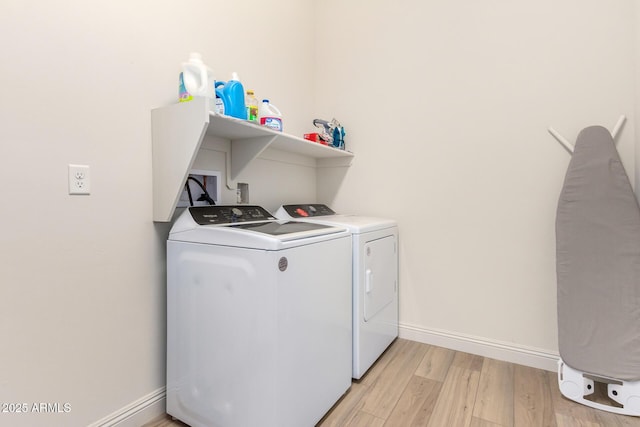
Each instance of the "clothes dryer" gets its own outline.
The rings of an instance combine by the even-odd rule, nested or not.
[[[352,377],[359,380],[398,335],[398,228],[395,220],[362,216],[337,214],[324,204],[297,204],[280,206],[275,215],[281,219],[292,219],[347,228],[352,236],[353,242],[352,249],[353,276],[352,280],[353,296],[353,344]]]
[[[351,243],[352,239],[346,228],[290,221],[279,221],[260,206],[194,206],[185,210],[172,227],[167,244],[167,413],[192,426],[252,426],[295,427],[315,425],[351,385]]]

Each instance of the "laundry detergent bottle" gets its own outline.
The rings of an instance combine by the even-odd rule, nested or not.
[[[212,70],[203,62],[201,53],[191,52],[187,62],[182,63],[182,71],[179,77],[179,101],[184,102],[192,100],[194,96],[200,96],[207,97],[213,100],[215,99],[214,86],[215,81]]]
[[[224,114],[230,116],[245,120],[247,119],[247,111],[245,101],[245,91],[243,86],[238,77],[237,73],[233,71],[231,80],[227,82],[219,81],[215,83],[215,94],[222,100],[224,107]]]

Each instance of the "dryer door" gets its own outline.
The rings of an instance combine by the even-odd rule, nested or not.
[[[396,242],[395,236],[391,235],[383,238],[370,241],[365,243],[364,250],[365,281],[364,286],[364,318],[365,322],[369,321],[386,306],[394,300],[397,290],[397,265]]]

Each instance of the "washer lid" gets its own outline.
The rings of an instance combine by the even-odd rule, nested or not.
[[[348,235],[347,230],[343,227],[304,222],[277,220],[261,207],[257,206],[203,206],[187,208],[176,221],[170,232],[169,240],[260,249],[274,250],[301,245]]]
[[[291,221],[267,221],[263,222],[259,222],[232,224],[227,225],[227,227],[275,236],[279,236],[283,240],[290,240],[297,237],[295,236],[305,237],[326,234],[329,230],[335,228],[330,226],[307,222]]]
[[[280,219],[292,219],[298,221],[311,221],[318,224],[323,224],[335,226],[346,227],[353,233],[360,233],[380,230],[398,226],[395,220],[367,216],[335,214],[332,210],[325,205],[319,204],[300,204],[298,205],[283,205],[276,211],[276,217]]]

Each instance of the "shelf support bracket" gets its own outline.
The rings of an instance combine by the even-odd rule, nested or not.
[[[264,136],[231,140],[230,143],[230,161],[226,168],[227,174],[227,186],[231,187],[233,182],[252,160],[259,156],[277,137],[277,135]]]

